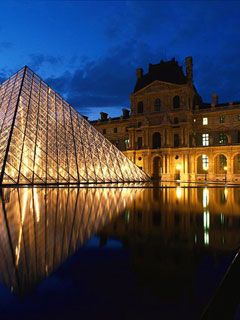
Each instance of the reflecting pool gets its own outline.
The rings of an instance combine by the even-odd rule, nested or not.
[[[146,188],[140,185],[130,188],[123,187],[113,188],[8,188],[1,190],[0,199],[0,319],[22,317],[26,319],[70,318],[76,315],[84,319],[150,319],[154,318],[171,319],[198,319],[217,290],[240,245],[240,187],[214,187],[174,185],[166,187]],[[237,318],[237,302],[234,313]]]

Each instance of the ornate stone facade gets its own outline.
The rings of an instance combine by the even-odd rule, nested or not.
[[[101,119],[91,123],[136,164],[152,177],[168,180],[196,181],[201,180],[240,182],[240,102],[218,103],[218,96],[213,93],[211,103],[204,103],[193,83],[192,58],[188,56],[185,60],[186,66],[185,74],[182,69],[174,59],[166,62],[162,61],[155,65],[149,64],[149,73],[143,74],[143,69],[137,69],[137,81],[131,97],[131,114],[124,108],[122,117],[109,119],[107,114],[101,112]]]

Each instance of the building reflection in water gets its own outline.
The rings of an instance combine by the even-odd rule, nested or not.
[[[208,302],[212,292],[207,288],[203,290],[202,288],[210,279],[206,280],[203,275],[209,270],[214,273],[218,269],[224,270],[220,266],[225,258],[233,253],[240,246],[240,188],[188,188],[177,186],[176,188],[146,189],[138,193],[128,210],[129,216],[123,215],[115,219],[114,223],[104,227],[100,235],[108,239],[114,238],[120,239],[131,252],[132,267],[137,276],[138,283],[161,296],[162,301],[181,301],[182,297],[191,297],[192,308],[197,308],[193,302],[195,297],[196,304],[200,304],[201,308]],[[198,289],[202,292],[196,297]],[[200,273],[203,278],[198,279]]]
[[[169,289],[174,295],[178,290],[171,290],[179,283],[179,287],[191,283],[191,275],[201,259],[204,253],[213,255],[215,259],[238,248],[240,243],[240,188],[189,188],[178,186],[167,188],[93,188],[86,189],[64,188],[32,188],[6,189],[2,190],[0,213],[0,248],[1,252],[0,269],[1,281],[16,292],[24,292],[49,275],[92,236],[97,235],[100,239],[100,246],[104,245],[112,238],[120,240],[126,248],[130,249],[134,270],[138,271],[141,279],[146,278],[147,285],[151,285],[151,281],[164,289],[164,295]],[[159,278],[160,284],[155,280]],[[165,280],[166,286],[162,285]]]
[[[112,227],[115,234],[118,232],[127,235],[131,231],[149,235],[156,234],[162,237],[164,241],[169,241],[169,239],[176,236],[183,239],[184,246],[209,246],[223,250],[227,248],[232,249],[237,248],[240,242],[240,188],[214,188],[200,187],[190,188],[178,186],[175,188],[166,188],[144,189],[139,190],[134,200],[128,208],[130,215],[127,221],[123,217],[116,220],[114,225],[108,225],[108,231]]]

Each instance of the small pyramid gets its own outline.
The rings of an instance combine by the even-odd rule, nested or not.
[[[26,66],[0,86],[0,185],[11,184],[57,184],[123,182],[148,181],[149,177],[125,156],[92,126],[72,107],[59,95],[55,92],[41,79]]]

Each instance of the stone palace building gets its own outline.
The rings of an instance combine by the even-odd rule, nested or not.
[[[101,119],[91,122],[99,132],[100,132],[116,146],[139,167],[145,171],[151,177],[164,180],[199,181],[199,180],[240,182],[240,102],[219,103],[217,94],[212,94],[211,103],[204,103],[193,82],[193,76],[192,57],[186,57],[185,62],[186,68],[185,72],[175,59],[168,61],[162,61],[158,64],[149,64],[149,71],[144,74],[141,68],[136,70],[136,83],[131,96],[131,111],[124,109],[121,117],[109,118],[107,113],[101,112]]]

